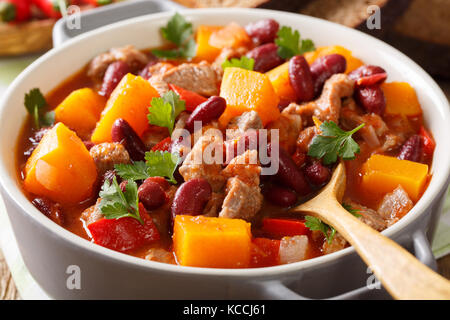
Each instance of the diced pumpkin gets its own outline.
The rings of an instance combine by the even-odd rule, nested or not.
[[[388,114],[395,115],[416,116],[421,114],[422,110],[415,91],[408,83],[404,82],[392,82],[388,83],[384,83],[381,85],[386,101],[386,106],[385,113]]]
[[[394,157],[376,154],[371,156],[364,164],[362,168],[362,187],[365,191],[374,193],[375,194],[384,194],[393,191],[399,184],[403,187],[413,201],[417,201],[422,193],[426,184],[428,172],[428,165],[416,162],[405,160],[401,160]]]
[[[209,39],[209,45],[213,47],[221,49],[226,47],[235,49],[241,47],[246,47],[251,45],[252,41],[251,39],[243,27],[234,22],[230,22],[227,26],[213,32],[212,33]]]
[[[305,58],[310,65],[318,58],[331,54],[339,54],[345,57],[347,62],[347,67],[345,73],[348,73],[358,68],[364,64],[361,60],[353,56],[351,51],[341,46],[334,45],[336,46],[326,46],[317,48],[315,51],[304,53]]]
[[[80,136],[85,136],[90,134],[95,127],[97,122],[100,118],[101,113],[104,108],[106,103],[106,99],[98,94],[90,88],[83,88],[74,91],[67,96],[57,107],[55,110],[55,118],[56,122],[61,122],[73,130]]]
[[[258,113],[264,125],[279,118],[280,112],[278,108],[279,99],[273,88],[269,78],[264,74],[257,72],[238,68],[230,67],[225,69],[221,85],[220,94],[227,102],[227,106],[225,111],[219,119],[219,123],[222,128],[225,128],[229,121],[234,117],[238,116],[243,113],[252,110]]]
[[[210,45],[209,41],[212,34],[213,33],[224,28],[221,26],[216,26],[200,25],[197,30],[196,37],[197,49],[195,59],[199,61],[204,60],[209,62],[213,62],[220,53],[221,49]]]
[[[100,120],[97,124],[91,138],[94,143],[111,142],[111,129],[115,120],[119,118],[125,119],[140,137],[148,126],[147,114],[152,98],[159,96],[157,91],[152,87],[148,81],[141,77],[130,74],[126,74],[122,79],[112,93],[101,116]]]
[[[174,234],[173,238],[174,248],[178,263],[185,266],[222,268],[244,268],[249,266],[251,250],[251,236],[250,223],[245,222],[244,220],[198,216],[177,215],[174,224]]]
[[[25,174],[24,187],[27,191],[36,195],[48,197],[50,199],[63,204],[74,204],[82,201],[86,199],[92,194],[93,186],[97,177],[97,172],[95,164],[89,152],[79,137],[62,123],[58,123],[46,133],[28,160],[25,167]]]
[[[275,91],[280,100],[290,102],[296,100],[296,96],[295,92],[290,83],[289,76],[289,62],[287,62],[267,72],[266,74],[270,80]]]

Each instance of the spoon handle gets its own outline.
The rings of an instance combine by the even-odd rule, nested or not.
[[[450,282],[417,260],[412,254],[390,239],[382,235],[353,216],[346,210],[335,200],[329,200],[327,205],[322,204],[314,209],[315,215],[334,227],[355,249],[393,297],[397,299],[450,299]]]

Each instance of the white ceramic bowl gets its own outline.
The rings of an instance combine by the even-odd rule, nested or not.
[[[110,25],[82,35],[45,54],[18,76],[8,90],[0,104],[0,183],[8,213],[25,263],[32,275],[49,295],[58,298],[301,298],[297,293],[307,297],[322,298],[338,295],[365,285],[368,276],[366,268],[352,248],[314,259],[282,266],[256,269],[217,269],[184,267],[148,261],[123,254],[95,245],[71,233],[49,220],[30,203],[21,191],[14,156],[19,131],[26,117],[23,101],[24,93],[36,86],[46,93],[78,70],[96,55],[110,48],[132,44],[139,48],[157,47],[161,44],[159,28],[167,22],[172,13],[160,13],[136,18]],[[437,145],[431,170],[433,177],[427,190],[415,206],[404,218],[383,233],[410,248],[426,263],[433,264],[433,259],[425,242],[424,233],[432,234],[442,200],[449,182],[450,162],[450,121],[449,104],[439,87],[422,69],[403,54],[384,43],[357,31],[325,21],[301,15],[267,10],[245,9],[200,9],[181,12],[196,26],[200,24],[224,25],[232,20],[242,25],[264,18],[273,18],[282,24],[298,29],[303,37],[313,39],[317,46],[339,44],[351,50],[354,55],[368,64],[376,64],[386,69],[389,75],[388,81],[407,81],[415,88],[424,112],[425,122],[434,135]],[[81,271],[81,289],[71,288],[65,283],[70,275],[66,272],[71,265],[79,266]],[[361,297],[372,292],[360,290],[340,297]]]

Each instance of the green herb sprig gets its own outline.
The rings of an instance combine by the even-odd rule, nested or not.
[[[315,45],[311,39],[300,39],[300,34],[297,30],[293,31],[291,27],[286,26],[282,26],[279,30],[277,34],[277,38],[275,40],[275,44],[279,47],[277,52],[280,57],[284,59],[288,59],[296,55],[300,55],[306,52],[315,50]]]
[[[180,99],[179,95],[173,91],[169,91],[164,93],[162,97],[153,98],[151,102],[151,107],[149,107],[149,113],[147,116],[150,124],[162,127],[167,127],[171,135],[172,133],[176,118],[180,113],[186,109],[185,105],[185,101]]]
[[[29,92],[25,94],[24,104],[29,114],[32,116],[34,124],[37,129],[44,127],[52,126],[55,121],[55,115],[54,111],[43,112],[48,105],[46,100],[41,92],[39,88],[32,88]]]
[[[235,58],[233,58],[229,60],[228,59],[222,63],[222,68],[224,69],[230,67],[235,67],[253,71],[255,62],[255,60],[251,58],[245,57],[247,56],[243,56],[239,59]]]

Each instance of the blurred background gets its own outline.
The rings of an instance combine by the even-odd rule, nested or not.
[[[295,12],[328,20],[354,28],[374,36],[392,45],[413,59],[434,77],[450,100],[450,0],[173,0],[184,6],[191,8],[220,7],[253,7]],[[7,87],[17,75],[33,61],[52,47],[52,29],[55,23],[71,5],[76,5],[81,11],[96,10],[103,6],[112,5],[119,0],[0,0],[0,100]],[[0,299],[17,299],[19,296],[0,249]],[[438,260],[441,273],[450,279],[450,254]],[[374,12],[370,10],[373,5],[379,6],[381,28],[369,29],[373,22],[371,16]],[[444,212],[450,225],[450,199],[448,195]],[[450,227],[447,234],[450,239]]]

